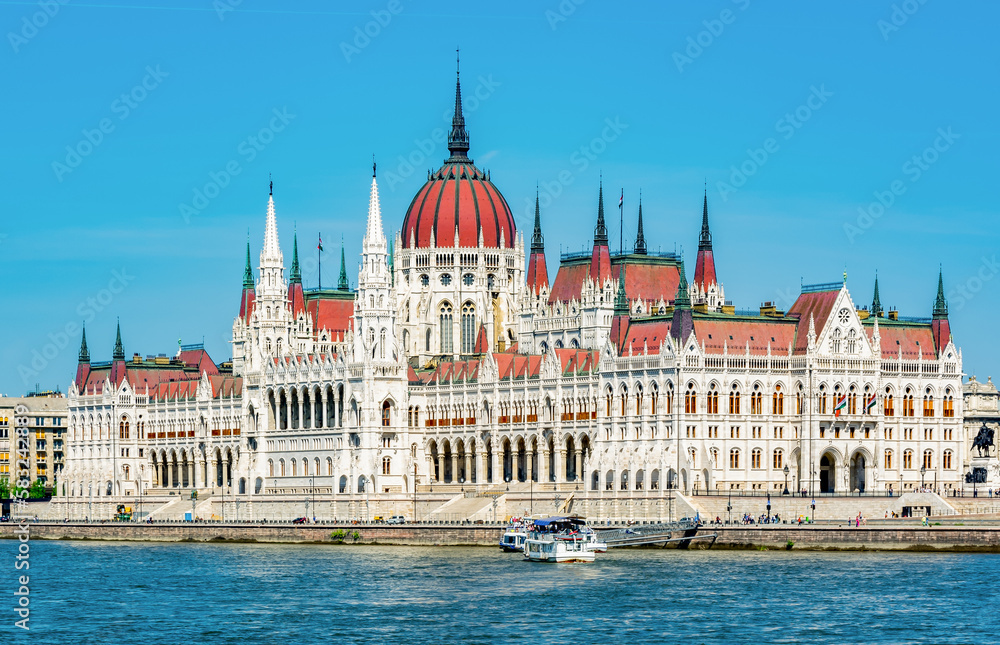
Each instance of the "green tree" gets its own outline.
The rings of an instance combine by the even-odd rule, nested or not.
[[[9,499],[11,496],[11,487],[10,482],[8,478],[4,477],[5,478],[0,479],[0,499]]]
[[[31,485],[29,489],[29,498],[34,499],[39,499],[44,498],[46,494],[45,484],[41,479],[36,479]]]

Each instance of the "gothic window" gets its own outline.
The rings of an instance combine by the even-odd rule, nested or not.
[[[818,414],[827,414],[827,396],[826,389],[825,385],[821,385],[819,390],[818,401]]]
[[[886,449],[884,456],[884,469],[889,470],[893,468],[893,462],[892,460],[893,454],[892,450]]]
[[[951,450],[945,450],[943,454],[942,463],[942,468],[948,470],[952,469],[952,460],[953,454]]]
[[[887,387],[886,390],[886,394],[883,401],[884,407],[884,417],[890,417],[894,416],[894,403],[891,388]]]
[[[475,348],[476,330],[476,315],[474,305],[470,302],[466,302],[462,307],[461,330],[461,352],[464,354],[472,354]]]
[[[710,386],[707,401],[707,414],[718,414],[718,404],[719,394],[716,386],[714,384]]]
[[[273,460],[269,459],[268,462],[268,471],[269,475],[267,476],[273,477],[275,472],[274,468],[274,464]]]
[[[848,406],[847,413],[852,415],[857,413],[857,394],[853,385],[852,384],[848,397]]]
[[[933,468],[932,463],[932,454],[933,456],[932,450],[928,449],[923,452],[923,467],[929,470]]]
[[[389,427],[391,422],[391,405],[389,401],[385,401],[382,406],[382,427]]]
[[[429,285],[429,276],[425,274],[424,274],[420,276],[420,284],[425,287]]]
[[[756,448],[752,450],[751,457],[751,468],[756,469],[761,469],[761,456],[762,452],[760,448]]]
[[[903,403],[903,416],[910,417],[914,416],[913,398],[914,399],[912,392],[910,388],[906,388]]]
[[[495,277],[492,273],[487,276],[487,282],[488,290],[493,291],[495,287]]]
[[[453,323],[452,304],[445,302],[440,306],[440,333],[441,353],[446,354],[453,352]]]
[[[833,353],[841,353],[841,330],[838,328],[833,331],[831,343],[831,348]]]
[[[912,469],[912,458],[913,454],[912,450],[908,449],[904,451],[903,458],[903,469]]]
[[[783,451],[780,449],[774,449],[773,455],[772,466],[774,470],[781,470],[783,467]]]
[[[386,358],[386,336],[387,332],[385,328],[382,328],[380,334],[379,352],[381,360]]]
[[[474,278],[473,274],[469,273],[463,275],[463,284],[466,286],[472,286],[474,282]]]
[[[739,464],[740,452],[738,448],[733,448],[730,452],[730,469],[737,469],[740,467]]]
[[[737,385],[733,384],[732,388],[729,394],[729,413],[732,415],[736,415],[740,414],[740,393]]]
[[[850,354],[854,354],[857,350],[857,345],[856,330],[852,329],[848,331],[847,352]]]
[[[775,385],[775,391],[772,396],[772,413],[775,415],[784,415],[783,406],[783,393],[780,385]]]
[[[933,395],[929,387],[925,392],[923,403],[923,417],[934,417],[934,402]]]
[[[687,391],[685,393],[685,413],[692,414],[697,412],[697,394],[694,388],[694,383],[689,383]]]
[[[759,385],[755,385],[754,390],[751,395],[751,415],[758,415],[762,414],[762,393]]]
[[[947,418],[954,417],[954,403],[953,396],[950,390],[947,390],[945,396],[943,400],[943,416]]]
[[[427,328],[425,336],[425,351],[430,353],[431,349],[431,333],[432,335],[431,329]]]
[[[391,457],[384,457],[382,461],[382,475],[391,475]]]
[[[445,273],[441,275],[440,279],[442,286],[448,286],[452,283],[452,278],[450,274]]]

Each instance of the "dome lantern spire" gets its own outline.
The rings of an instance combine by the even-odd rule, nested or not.
[[[460,79],[460,68],[459,49],[456,49],[456,89],[455,106],[451,129],[448,139],[448,148],[451,155],[448,161],[457,162],[470,162],[467,153],[469,149],[469,136],[466,130],[464,116],[462,110],[462,105]]]
[[[636,254],[647,255],[647,247],[644,236],[641,197],[641,189],[640,191],[638,217],[637,235],[634,247],[634,251]]]

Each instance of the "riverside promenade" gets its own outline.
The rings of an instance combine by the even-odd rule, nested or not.
[[[334,523],[305,524],[273,523],[172,522],[139,523],[27,522],[31,540],[79,540],[169,542],[218,542],[305,543],[339,545],[368,544],[430,546],[496,546],[505,526],[494,524],[407,524],[401,525]],[[953,522],[923,526],[919,521],[874,523],[859,527],[849,527],[844,523],[704,526],[699,529],[698,535],[718,534],[717,541],[694,542],[691,548],[736,549],[847,550],[884,550],[1000,552],[1000,521],[961,520]],[[17,539],[18,523],[0,523],[0,538]]]

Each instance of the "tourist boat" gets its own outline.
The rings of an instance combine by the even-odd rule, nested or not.
[[[563,563],[574,562],[594,562],[597,552],[604,552],[608,546],[601,542],[594,531],[586,526],[586,521],[578,517],[552,517],[535,520],[524,544],[524,558],[530,561]]]
[[[528,535],[527,530],[522,527],[517,527],[511,526],[503,535],[499,543],[500,549],[505,552],[522,552]]]

